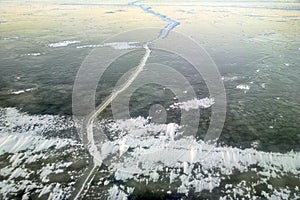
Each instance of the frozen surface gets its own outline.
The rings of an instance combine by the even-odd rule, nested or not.
[[[253,148],[236,148],[224,145],[212,147],[199,140],[183,136],[182,127],[174,123],[164,124],[149,123],[148,119],[139,117],[125,120],[109,120],[95,121],[95,133],[92,137],[104,159],[102,168],[96,173],[96,179],[91,185],[89,195],[97,196],[99,191],[103,191],[110,199],[124,199],[134,193],[141,185],[152,193],[183,194],[190,192],[216,194],[220,192],[221,199],[255,198],[278,199],[299,199],[299,170],[299,152],[290,151],[286,153],[264,152],[253,149],[262,144],[260,138],[251,143]],[[189,10],[196,14],[173,19],[172,5],[147,7],[142,0],[130,4],[130,9],[142,9],[154,18],[161,19],[167,22],[158,37],[162,39],[179,24],[176,20],[182,21],[179,28],[207,46],[220,63],[232,71],[224,75],[223,80],[228,86],[229,100],[241,102],[238,112],[231,113],[239,123],[255,124],[253,134],[258,135],[278,133],[279,126],[292,129],[291,125],[298,115],[297,102],[289,99],[290,95],[296,99],[299,86],[297,76],[298,63],[294,52],[299,52],[299,44],[294,44],[295,31],[291,31],[295,26],[291,23],[282,22],[285,10],[275,13],[276,7],[253,6],[248,10],[249,6],[229,5],[218,7],[206,5],[185,6],[184,10]],[[66,199],[71,193],[75,184],[84,173],[90,159],[86,150],[79,141],[69,137],[70,133],[76,135],[71,129],[75,126],[71,119],[55,115],[30,115],[13,108],[0,108],[0,177],[0,191],[2,199],[15,199],[17,195],[23,199]],[[44,27],[25,33],[22,26],[20,33],[10,33],[0,38],[4,46],[2,63],[5,68],[2,80],[10,84],[14,81],[25,81],[20,74],[8,76],[11,72],[5,72],[11,67],[14,71],[43,71],[39,65],[42,61],[49,73],[42,74],[41,78],[60,72],[70,75],[74,68],[68,69],[68,64],[79,66],[74,60],[51,62],[62,55],[51,54],[58,51],[48,48],[71,47],[62,49],[69,56],[68,50],[80,52],[80,48],[110,47],[114,49],[142,48],[141,44],[134,42],[121,42],[96,45],[99,39],[98,30],[105,32],[104,20],[100,16],[98,22],[89,20],[91,8],[95,6],[98,14],[103,11],[100,5],[87,5],[89,11],[84,23],[88,27],[73,26],[76,30],[83,28],[79,34],[62,32],[60,38],[46,39],[52,43],[45,47],[45,41],[40,41],[51,33],[56,34],[57,28],[45,32],[41,37],[30,34],[44,31]],[[187,110],[208,108],[214,104],[214,99],[207,98],[175,103],[170,108]],[[32,95],[34,88],[26,87],[5,88],[3,93],[17,99]],[[70,12],[65,5],[66,13],[59,13],[60,8],[54,8],[52,18],[59,22]],[[20,59],[21,67],[14,69],[15,64],[8,63],[11,49],[16,49],[16,57],[12,56],[13,62]],[[229,135],[243,138],[244,130],[232,126]],[[111,139],[103,141],[98,139],[99,129],[104,129]],[[78,24],[83,15],[78,18],[80,12],[75,12],[70,21]],[[88,41],[81,35],[89,34],[92,28],[97,33]],[[124,31],[127,26],[116,23],[116,32]],[[249,109],[245,108],[242,101],[245,96],[249,96]],[[26,11],[15,14],[25,19],[28,20]],[[259,126],[260,122],[270,130],[264,133]],[[240,16],[244,12],[254,12],[247,16]],[[151,22],[137,19],[141,23],[135,26]],[[49,70],[53,66],[61,66],[65,67]],[[255,49],[257,55],[249,51],[243,50]],[[260,117],[254,117],[257,113],[265,113]],[[261,97],[255,96],[260,88]],[[297,24],[298,15],[292,19]],[[32,14],[41,20],[40,14]],[[27,73],[28,82],[36,82],[30,79]],[[71,37],[83,41],[69,40]],[[274,101],[268,101],[269,94]],[[59,89],[67,85],[58,85]],[[267,120],[273,124],[264,124]],[[114,32],[110,29],[105,34]],[[285,95],[278,95],[282,90]],[[284,133],[291,134],[288,129]],[[282,106],[278,101],[287,105]],[[167,13],[168,17],[160,13]],[[248,95],[242,94],[249,91]],[[256,193],[262,190],[261,194]]]

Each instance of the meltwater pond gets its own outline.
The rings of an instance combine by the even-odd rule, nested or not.
[[[0,199],[73,199],[84,184],[80,197],[90,199],[216,199],[239,198],[300,199],[300,98],[300,66],[299,3],[219,2],[200,2],[168,1],[164,2],[140,1],[130,4],[126,1],[115,1],[111,3],[58,1],[53,2],[35,1],[25,3],[12,1],[0,2],[0,154]],[[125,82],[139,64],[145,53],[144,45],[133,35],[120,41],[102,42],[119,32],[156,26],[159,30],[179,31],[190,37],[206,49],[218,68],[225,88],[227,104],[226,118],[222,132],[216,146],[203,142],[211,120],[212,108],[218,99],[210,94],[204,78],[196,71],[190,63],[167,51],[151,49],[147,64],[161,63],[177,71],[187,79],[195,94],[196,98],[180,100],[175,92],[161,84],[153,83],[142,85],[131,93],[128,104],[119,106],[118,113],[126,112],[121,108],[128,107],[130,117],[118,119],[114,118],[115,104],[109,104],[94,120],[92,127],[95,146],[101,154],[102,164],[93,173],[87,184],[83,183],[94,162],[91,152],[81,139],[80,130],[82,122],[72,119],[72,92],[77,73],[84,60],[95,50],[106,48],[116,51],[133,50],[110,64],[99,81],[95,94],[95,105],[105,102],[120,80]],[[188,126],[181,126],[183,112],[197,112],[199,121],[194,126],[198,127],[196,135],[189,135],[194,129]],[[162,73],[156,77],[165,77],[180,87],[183,95],[188,95],[189,85]],[[185,121],[194,122],[196,115],[186,115]],[[156,37],[163,33],[167,40],[169,33],[158,31]],[[136,79],[143,79],[143,70]],[[149,32],[149,41],[154,39]],[[144,72],[152,69],[145,67]]]

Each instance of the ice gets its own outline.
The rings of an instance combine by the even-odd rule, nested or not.
[[[222,146],[215,147],[190,137],[181,137],[175,140],[176,133],[180,129],[179,125],[173,124],[160,125],[151,123],[147,119],[139,118],[124,120],[118,120],[114,122],[106,122],[101,125],[109,132],[119,134],[111,141],[102,141],[98,144],[95,140],[93,128],[93,123],[99,113],[106,108],[115,94],[110,99],[101,106],[99,110],[92,114],[87,125],[88,139],[89,142],[87,146],[90,153],[94,158],[95,166],[102,164],[102,159],[115,158],[103,164],[108,165],[111,177],[119,181],[109,189],[109,199],[124,199],[132,192],[124,189],[127,180],[144,181],[142,180],[157,182],[161,177],[160,173],[165,172],[170,174],[170,182],[181,182],[177,192],[186,194],[194,187],[198,193],[204,190],[211,191],[220,185],[221,177],[233,175],[233,171],[247,172],[251,166],[256,165],[262,168],[259,175],[268,181],[272,177],[279,177],[283,174],[299,174],[299,152],[294,152],[283,154],[258,151],[252,148],[246,149],[241,149],[232,147]],[[158,39],[165,38],[171,30],[180,23],[159,13],[154,12],[151,8],[141,5],[135,4],[139,1],[129,3],[129,5],[136,6],[142,9],[146,12],[161,18],[168,23],[161,31]],[[173,105],[173,108],[180,108],[185,110],[203,108],[208,108],[213,105],[214,101],[208,98],[204,101],[197,99]],[[109,43],[101,45],[92,45],[78,46],[78,48],[111,47],[115,49],[121,49],[136,48],[135,44],[132,45],[127,42]],[[146,62],[150,54],[149,46],[145,45],[146,52],[137,71],[142,69]],[[239,188],[227,188],[235,194],[249,195]],[[250,85],[242,84],[235,88],[246,91],[250,90]],[[124,86],[125,90],[137,76],[133,76]],[[109,185],[111,183],[105,180],[105,184]],[[208,156],[204,159],[203,154]],[[242,183],[238,186],[243,186]]]
[[[13,40],[21,38],[19,36],[15,36],[13,37],[5,37],[1,39],[3,40]]]
[[[43,54],[40,53],[27,53],[29,54],[24,54],[24,56],[39,56]]]
[[[197,98],[184,102],[175,103],[170,106],[170,108],[174,109],[177,108],[183,109],[187,111],[191,110],[191,109],[208,108],[212,106],[215,102],[213,98],[211,98],[205,97],[207,98],[199,99],[195,99]]]
[[[110,97],[107,101],[103,102],[93,114],[92,112],[89,118],[88,118],[86,126],[87,138],[88,143],[87,146],[89,152],[93,158],[93,168],[89,173],[90,175],[97,166],[101,166],[104,158],[103,156],[108,154],[107,150],[102,156],[99,150],[104,148],[97,148],[94,138],[93,125],[94,121],[99,114],[106,108],[108,104],[112,102],[115,97],[120,93],[127,89],[136,78],[143,69],[151,53],[148,41],[142,45],[145,50],[145,54],[138,65],[134,74],[129,78],[127,82],[122,85],[119,90],[115,91]],[[132,6],[136,6],[149,13],[155,15],[159,17],[163,20],[169,23],[163,30],[162,28],[160,35],[152,40],[152,42],[158,39],[162,39],[166,37],[171,30],[176,27],[179,23],[172,19],[168,18],[165,16],[155,12],[149,8],[142,5],[135,4],[139,1],[134,1],[127,4]],[[128,42],[125,43],[119,42],[117,43],[107,43],[102,46],[96,46],[99,47],[109,46],[115,49],[122,49],[137,48],[136,44],[132,45]],[[116,144],[119,148],[119,156],[122,156],[126,152],[129,147],[129,144],[125,144],[127,140],[119,140]],[[168,127],[166,134],[170,137],[173,142],[175,134],[175,129],[173,125]],[[111,195],[113,199],[118,199],[120,191],[117,193],[113,187],[112,190]],[[84,188],[89,178],[89,174],[80,187]],[[76,199],[82,193],[82,189],[76,194]],[[82,46],[77,48],[83,48],[87,46]],[[133,137],[128,140],[132,141]],[[130,169],[131,172],[135,170]],[[84,140],[86,138],[81,138]],[[132,166],[133,168],[136,166]]]
[[[11,174],[9,178],[9,179],[13,179],[19,177],[26,177],[28,173],[23,169],[19,168],[16,168]]]
[[[129,146],[130,145],[125,145],[127,144],[123,141],[125,140],[123,140],[119,142],[119,150],[120,156],[126,152],[128,150]]]
[[[241,85],[237,85],[236,88],[242,90],[246,91],[245,92],[249,90],[250,90],[250,86],[246,84],[239,84]]]
[[[38,197],[40,198],[42,196],[51,192],[52,190],[52,185],[50,185],[45,187],[44,187],[40,193]]]
[[[85,144],[90,154],[93,158],[93,168],[87,172],[89,174],[83,182],[79,187],[81,188],[75,195],[75,199],[79,198],[80,195],[83,190],[88,182],[91,176],[91,175],[96,168],[101,166],[104,158],[101,154],[99,150],[100,148],[97,147],[96,144],[94,137],[93,125],[95,120],[100,113],[121,93],[127,89],[136,78],[143,69],[151,53],[151,51],[148,45],[150,44],[146,43],[142,45],[145,50],[145,53],[140,62],[136,68],[135,72],[130,76],[126,83],[123,84],[118,90],[114,91],[112,95],[105,101],[100,105],[98,107],[88,118],[85,127],[86,125],[86,134],[81,134],[82,136],[86,135],[86,138],[80,138],[84,141],[87,140],[87,143],[83,143]],[[123,153],[121,148],[120,154],[121,153]],[[92,177],[90,181],[94,180],[93,179]]]
[[[108,190],[109,194],[109,198],[107,199],[112,200],[123,200],[127,199],[127,197],[126,193],[121,190],[115,185]]]
[[[54,168],[53,164],[51,167],[49,164],[47,166],[43,167],[39,173],[40,173],[40,177],[43,183],[44,182],[48,182],[50,180],[46,177],[50,174],[53,173],[53,168]]]
[[[247,172],[250,166],[256,165],[261,168],[258,174],[268,180],[271,178],[277,178],[284,174],[292,174],[299,175],[300,161],[300,152],[278,153],[273,153],[258,151],[252,148],[246,149],[241,149],[233,147],[219,146],[217,147],[206,144],[202,140],[196,141],[191,137],[182,137],[176,140],[169,140],[164,137],[164,134],[158,136],[157,132],[151,132],[148,130],[158,130],[169,136],[170,132],[174,133],[176,125],[161,125],[152,123],[139,117],[135,119],[119,120],[105,124],[105,128],[111,128],[111,131],[118,132],[121,134],[117,139],[110,142],[110,149],[114,149],[111,145],[118,146],[122,141],[122,145],[131,148],[131,151],[121,155],[120,160],[116,159],[110,164],[110,173],[114,176],[116,180],[121,180],[125,182],[128,180],[139,180],[139,176],[145,176],[149,175],[149,179],[145,180],[155,182],[161,178],[160,174],[163,172],[168,174],[170,183],[179,181],[182,183],[176,192],[185,193],[194,187],[198,193],[204,190],[212,191],[214,188],[219,187],[223,175],[232,175],[234,170],[238,170],[241,172]],[[229,191],[237,195],[243,192],[238,188],[228,188]],[[201,168],[195,168],[198,164],[201,164]],[[136,126],[134,120],[140,125]],[[114,156],[114,152],[111,152],[111,156]],[[207,154],[207,158],[202,156]],[[179,130],[182,128],[177,125]],[[206,151],[210,151],[209,155]],[[181,174],[181,169],[184,175]],[[245,195],[250,195],[246,192]]]
[[[223,76],[222,79],[224,81],[234,81],[239,79],[239,77],[238,76],[226,77]]]
[[[108,43],[96,45],[88,45],[78,46],[75,48],[80,48],[78,49],[85,48],[93,48],[108,47],[112,47],[112,48],[121,50],[124,49],[130,49],[141,48],[141,45],[137,42],[115,42],[113,43]]]
[[[114,43],[107,43],[103,45],[105,46],[109,46],[115,49],[129,49],[136,48],[140,48],[140,46],[136,45],[139,43],[137,42],[116,42]]]
[[[23,134],[22,136],[26,137],[26,135],[34,134],[38,135],[46,131],[57,131],[64,130],[69,128],[74,127],[74,123],[70,120],[66,120],[66,118],[60,116],[54,115],[30,115],[26,113],[21,112],[15,108],[0,108],[0,137],[6,136],[14,138],[16,136],[20,136],[17,134]]]
[[[52,190],[48,198],[48,199],[55,200],[60,200],[65,198],[65,195],[61,187],[61,184],[60,183],[56,183],[55,187]]]
[[[37,88],[27,88],[29,89],[15,91],[10,92],[10,94],[17,94],[15,95],[22,94],[23,93],[32,91],[36,89]]]
[[[40,135],[38,135],[46,131],[57,131],[67,129],[75,124],[71,122],[66,122],[64,118],[58,116],[44,115],[38,115],[32,116],[25,113],[20,113],[17,109],[13,108],[0,108],[0,155],[6,152],[13,153],[19,152],[28,149],[32,150],[32,152],[38,152],[53,146],[57,148],[61,148],[67,145],[71,144],[75,144],[76,142],[70,139],[55,138],[51,138],[47,139]]]
[[[22,191],[24,192],[23,199],[28,199],[32,191],[43,187],[39,184],[46,183],[49,181],[48,175],[52,173],[62,173],[72,162],[59,162],[55,160],[56,163],[48,164],[40,163],[40,169],[38,169],[34,172],[26,167],[32,163],[47,159],[51,156],[57,155],[56,151],[62,149],[67,146],[74,146],[79,147],[77,141],[67,138],[47,137],[43,136],[43,133],[54,131],[56,132],[74,127],[74,124],[71,120],[64,117],[52,115],[30,115],[20,111],[15,108],[0,108],[0,155],[8,155],[7,159],[5,160],[6,166],[0,169],[1,176],[6,177],[11,181],[0,181],[1,195],[5,198],[7,194],[16,193]],[[54,186],[52,190],[50,196],[55,197],[62,197],[62,193],[66,197],[66,191],[61,187]],[[37,180],[31,180],[30,176],[35,173],[42,179],[40,183],[34,182]],[[49,192],[50,185],[46,185],[46,189],[42,191],[40,196]]]
[[[49,47],[55,48],[60,47],[64,47],[74,44],[80,43],[80,41],[60,41],[62,42],[52,43],[48,44]]]
[[[151,172],[150,175],[150,179],[155,182],[157,182],[159,178],[159,174],[155,171],[153,172]]]
[[[166,136],[169,136],[172,141],[174,141],[175,133],[178,128],[178,125],[174,123],[170,123],[167,125]]]
[[[103,47],[103,45],[84,45],[80,46],[75,47],[79,49],[84,48],[96,48]]]

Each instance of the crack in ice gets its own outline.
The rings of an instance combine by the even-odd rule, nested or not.
[[[176,27],[180,23],[152,10],[146,6],[135,4],[140,1],[129,2],[128,5],[133,6],[140,8],[146,12],[157,16],[168,23],[168,25],[164,27],[161,31],[159,36],[155,38],[150,42],[146,42],[143,46],[145,53],[138,66],[137,66],[135,71],[127,81],[118,90],[114,92],[101,104],[97,107],[95,111],[88,116],[86,126],[83,130],[87,130],[86,131],[88,142],[87,146],[90,153],[93,158],[93,167],[88,174],[81,186],[74,199],[78,199],[81,195],[86,185],[92,181],[94,176],[93,175],[98,168],[102,165],[102,158],[100,153],[95,143],[93,129],[93,125],[94,121],[99,114],[121,93],[127,89],[137,77],[143,69],[151,53],[151,49],[150,49],[149,45],[159,39],[162,39],[168,36],[169,32]],[[112,47],[116,47],[116,45],[112,45]],[[117,50],[118,48],[120,46],[117,46]]]

